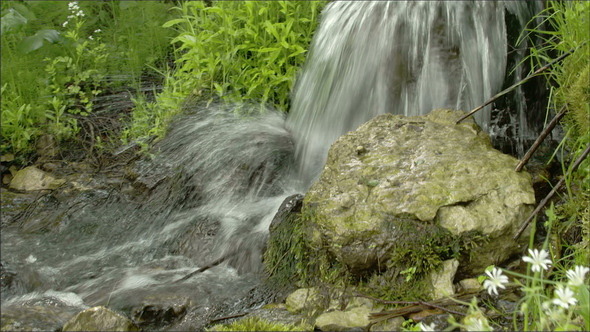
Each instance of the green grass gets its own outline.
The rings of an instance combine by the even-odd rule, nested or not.
[[[94,111],[94,97],[118,89],[139,87],[143,77],[151,71],[149,67],[164,68],[171,48],[169,42],[174,33],[160,26],[166,21],[174,17],[168,9],[172,6],[161,1],[137,2],[114,2],[12,1],[3,1],[0,8],[2,17],[1,51],[2,121],[0,152],[17,154],[24,160],[28,156],[34,157],[35,142],[42,135],[50,135],[58,141],[74,137],[79,130],[78,121]]]
[[[304,331],[311,330],[313,326],[305,325],[287,324],[272,322],[256,317],[249,317],[232,322],[229,324],[222,324],[211,327],[208,331]]]

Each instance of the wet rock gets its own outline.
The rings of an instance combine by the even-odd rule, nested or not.
[[[61,307],[52,307],[36,305],[32,306],[14,306],[6,307],[3,305],[0,321],[1,331],[56,331],[75,314],[76,311],[69,309],[65,309]]]
[[[14,161],[15,157],[14,154],[7,153],[9,154],[2,154],[0,157],[0,162],[5,163],[6,161],[6,163]]]
[[[16,272],[11,269],[5,262],[0,261],[0,296],[2,300],[9,295],[13,293],[16,286],[16,276],[17,276]]]
[[[382,321],[373,325],[370,327],[370,331],[401,331],[402,329],[402,325],[404,322],[406,320],[402,317],[396,317],[386,320]]]
[[[130,319],[103,306],[92,307],[79,313],[67,322],[63,327],[62,331],[66,332],[67,331],[141,331]]]
[[[13,178],[14,177],[10,174],[3,174],[2,177],[2,184],[5,185],[9,185]]]
[[[315,321],[315,327],[323,331],[345,331],[357,328],[364,328],[370,324],[369,316],[371,312],[371,309],[366,307],[357,307],[344,311],[337,310],[324,313],[317,317]]]
[[[303,288],[295,291],[288,296],[285,301],[286,307],[287,310],[292,313],[299,313],[305,311],[316,309],[321,307],[323,301],[319,292],[316,288]]]
[[[286,219],[290,215],[296,213],[300,213],[304,196],[300,194],[295,194],[286,198],[280,206],[271,223],[269,227],[271,234],[277,226],[277,225]]]
[[[456,259],[444,261],[442,268],[438,271],[433,272],[430,277],[432,286],[431,295],[431,299],[439,299],[448,296],[454,295],[454,289],[453,282],[459,263]]]
[[[82,299],[72,293],[49,291],[42,294],[36,293],[30,293],[20,298],[2,303],[1,324],[1,331],[57,331],[71,318],[84,307]]]
[[[470,260],[470,255],[461,255],[459,272],[467,275],[481,272],[488,265],[500,263],[521,250],[520,243],[512,240],[522,221],[532,210],[535,200],[530,176],[525,172],[518,173],[513,170],[519,160],[493,149],[488,136],[472,121],[454,124],[464,112],[447,110],[436,110],[425,116],[407,117],[388,114],[379,116],[337,140],[331,147],[326,165],[318,181],[313,184],[304,199],[303,210],[314,216],[306,226],[311,248],[326,248],[327,253],[355,275],[362,276],[383,266],[402,266],[392,259],[406,259],[414,253],[427,252],[445,261],[449,252],[458,248],[450,243],[464,238],[474,260]],[[364,146],[363,154],[358,154],[357,146]],[[407,247],[400,251],[400,243]],[[423,249],[437,245],[430,251]],[[520,241],[527,241],[524,235]]]
[[[459,282],[459,287],[460,287],[462,291],[476,291],[480,289],[481,289],[481,285],[479,281],[475,278],[466,278],[468,279],[464,279]]]
[[[146,296],[143,300],[141,305],[133,309],[131,314],[134,321],[142,328],[162,326],[168,325],[182,318],[187,313],[187,308],[191,306],[191,301],[189,297],[177,295],[167,295],[160,294],[153,296]]]
[[[45,172],[33,166],[29,166],[17,172],[14,176],[10,184],[10,188],[17,190],[26,191],[44,190],[51,189],[55,189],[64,184],[65,180],[61,179],[57,179]]]

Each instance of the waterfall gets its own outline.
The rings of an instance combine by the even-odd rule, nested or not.
[[[334,1],[325,8],[320,25],[315,35],[307,61],[293,95],[293,105],[287,125],[294,134],[300,171],[299,176],[304,186],[309,185],[317,175],[325,161],[330,144],[340,136],[379,114],[390,113],[409,116],[425,114],[436,108],[450,108],[468,111],[478,106],[501,90],[507,67],[507,35],[504,11],[516,12],[522,27],[531,16],[525,2],[471,1]],[[474,115],[476,120],[484,130],[490,131],[491,106]]]

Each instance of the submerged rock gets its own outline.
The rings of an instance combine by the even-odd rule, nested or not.
[[[402,269],[414,266],[417,274],[442,266],[442,261],[455,257],[459,258],[459,271],[464,274],[480,273],[487,265],[500,263],[519,250],[519,243],[511,239],[532,209],[535,199],[529,173],[513,171],[519,161],[494,149],[487,135],[472,121],[454,124],[464,112],[447,110],[436,110],[425,116],[409,117],[388,114],[379,116],[340,138],[332,145],[325,168],[305,197],[303,211],[309,216],[305,223],[310,249],[316,253],[323,250],[354,275],[361,276],[390,268]]]
[[[79,313],[67,322],[63,327],[63,332],[70,331],[139,331],[139,329],[130,319],[103,306],[92,307]]]

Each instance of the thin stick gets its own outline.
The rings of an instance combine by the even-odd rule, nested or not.
[[[207,270],[220,264],[232,255],[226,255],[214,261],[209,264],[198,269],[175,281],[172,283],[178,283],[185,280],[189,279],[191,277],[196,274],[201,273]]]
[[[536,208],[527,219],[522,224],[518,232],[513,238],[513,240],[517,240],[537,213],[544,207],[551,198],[563,184],[565,181],[565,175],[554,187],[549,193],[539,204]],[[587,157],[590,152],[590,143],[585,150],[580,156],[574,163],[571,169],[570,173],[575,171],[582,161]]]
[[[208,325],[213,323],[216,322],[225,320],[235,318],[241,317],[246,315],[250,312],[245,312],[243,313],[238,314],[222,317],[216,318],[209,321]]]
[[[544,140],[557,124],[560,120],[565,114],[567,109],[565,104],[561,109],[559,113],[554,117],[548,125],[539,136],[516,167],[515,170],[516,172],[520,172],[532,156],[533,154]]]
[[[482,109],[502,96],[528,81],[533,77],[549,68],[554,64],[562,60],[573,53],[577,48],[584,44],[572,49],[544,66],[540,68],[520,81],[511,86],[495,95],[483,104],[477,107],[456,121],[456,125],[457,124],[464,120],[475,113]]]

